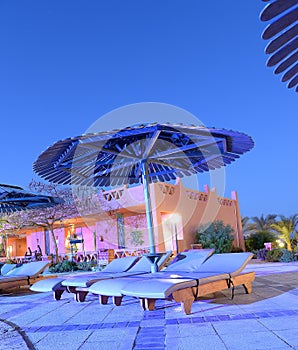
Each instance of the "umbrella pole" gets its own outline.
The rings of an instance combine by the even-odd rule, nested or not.
[[[149,184],[148,177],[149,179],[148,169],[148,165],[146,161],[146,160],[141,163],[142,169],[142,181],[144,193],[145,206],[146,210],[146,216],[148,228],[149,239],[150,253],[155,253],[155,249],[154,236],[153,226],[152,209],[150,195]]]

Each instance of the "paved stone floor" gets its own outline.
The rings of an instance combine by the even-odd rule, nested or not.
[[[70,294],[64,293],[60,301],[53,300],[51,293],[34,293],[27,290],[12,291],[0,295],[0,350],[34,349],[39,350],[102,350],[118,349],[127,350],[165,349],[169,350],[182,349],[200,349],[204,350],[239,349],[244,346],[247,350],[270,349],[271,350],[298,349],[298,262],[286,264],[280,263],[253,263],[248,265],[246,271],[256,271],[257,276],[253,286],[253,293],[248,295],[244,293],[244,289],[240,286],[235,288],[235,298],[231,300],[231,291],[218,292],[200,299],[192,305],[192,315],[185,315],[178,303],[167,301],[158,301],[156,311],[144,312],[136,299],[126,297],[121,306],[116,308],[113,304],[99,305],[97,297],[89,294],[85,303],[76,303]]]

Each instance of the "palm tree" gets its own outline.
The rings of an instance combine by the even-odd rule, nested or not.
[[[263,214],[259,217],[255,216],[250,219],[254,222],[250,225],[249,230],[254,233],[263,232],[272,232],[272,224],[273,224],[277,221],[275,220],[277,216],[276,214],[268,214],[265,218]]]
[[[279,215],[280,219],[280,220],[275,223],[271,224],[272,229],[279,234],[280,238],[285,241],[288,250],[292,252],[292,245],[293,241],[298,235],[297,227],[298,223],[298,214],[294,214],[289,217],[285,217],[284,215]]]
[[[245,217],[241,217],[242,230],[243,234],[244,237],[248,237],[251,233],[251,225],[253,225],[249,222],[250,218],[246,216]]]

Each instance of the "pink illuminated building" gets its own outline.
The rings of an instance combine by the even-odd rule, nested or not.
[[[150,185],[155,244],[157,251],[176,250],[182,251],[190,248],[195,241],[196,230],[200,224],[221,220],[226,224],[230,224],[234,230],[234,246],[245,250],[237,192],[232,192],[231,198],[220,197],[215,190],[210,190],[206,185],[203,192],[185,188],[180,180],[174,184],[157,182]],[[103,192],[103,198],[106,209],[92,215],[82,216],[64,221],[55,230],[55,235],[61,255],[70,254],[70,238],[75,238],[84,242],[75,245],[77,251],[92,252],[110,248],[131,250],[142,249],[147,249],[149,245],[143,191],[142,186],[129,187],[124,186],[113,190]],[[23,234],[18,238],[10,238],[8,244],[11,256],[24,256],[28,246],[33,252],[39,244],[43,253],[47,255],[54,253],[54,248],[50,233],[37,228],[23,230]]]

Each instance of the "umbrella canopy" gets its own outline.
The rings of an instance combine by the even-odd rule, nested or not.
[[[101,132],[93,134],[86,134],[78,137],[70,138],[57,142],[41,154],[33,165],[34,172],[49,181],[60,184],[87,185],[103,187],[142,183],[144,187],[144,192],[150,243],[150,251],[154,253],[154,245],[149,187],[150,182],[169,181],[186,176],[215,169],[229,164],[253,147],[253,140],[248,135],[238,132],[223,129],[209,128],[201,126],[186,126],[178,124],[143,124],[109,132]]]
[[[43,208],[63,203],[64,202],[60,198],[42,195],[37,194],[26,191],[23,188],[16,186],[0,184],[0,213],[9,213],[22,210],[28,209],[32,209]]]
[[[267,62],[267,66],[270,67],[276,66],[274,73],[277,74],[283,73],[281,80],[288,83],[287,88],[295,88],[296,92],[298,92],[298,26],[297,22],[298,18],[298,0],[262,0],[268,3],[260,15],[260,19],[263,21],[269,22],[269,24],[262,34],[262,38],[266,40],[270,40],[265,50],[266,53],[270,55],[270,57]]]

